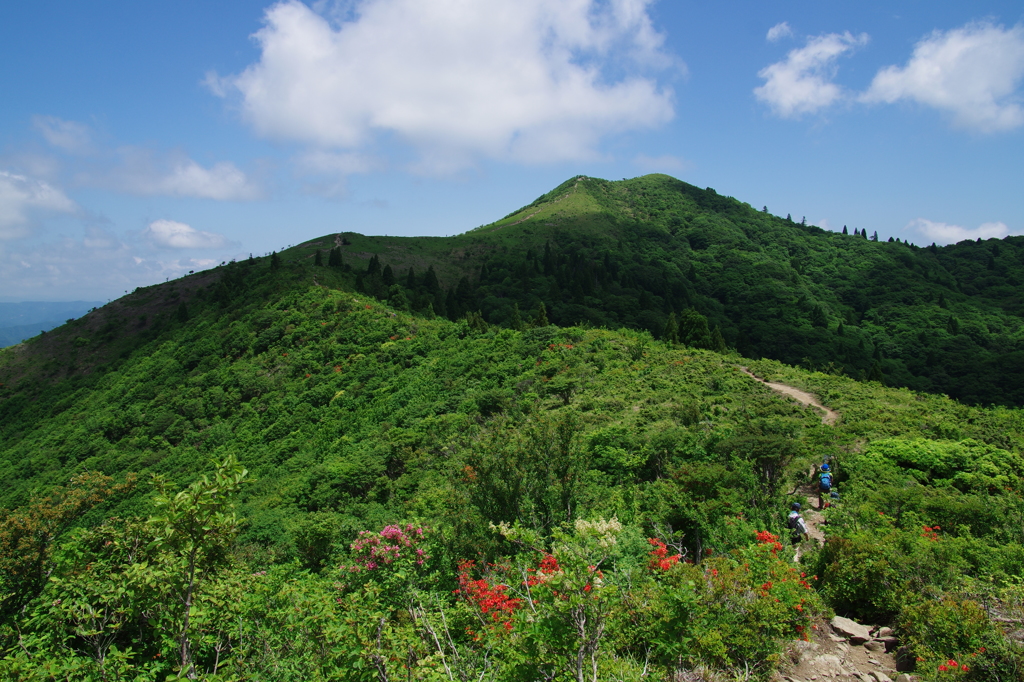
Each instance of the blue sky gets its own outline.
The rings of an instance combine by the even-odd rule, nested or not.
[[[0,272],[0,301],[105,299],[235,257],[263,253],[336,231],[409,235],[451,235],[493,221],[578,173],[613,179],[661,172],[829,229],[858,228],[923,244],[1024,233],[1024,7],[1018,2],[705,3],[629,0],[371,0],[301,2],[37,2],[0,7]]]

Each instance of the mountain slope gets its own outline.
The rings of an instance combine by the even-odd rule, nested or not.
[[[671,318],[692,307],[720,330],[726,344],[747,355],[766,357],[932,392],[944,393],[970,403],[1024,405],[1024,236],[926,248],[835,233],[781,219],[730,198],[658,174],[617,183],[577,176],[500,221],[452,238],[387,238],[344,234],[343,262],[361,275],[359,289],[385,300],[397,282],[413,310],[432,310],[455,319],[478,309],[488,322],[515,327],[516,305],[523,319],[544,302],[548,319],[563,326],[583,322],[600,326],[642,328],[662,338]],[[432,267],[438,282],[425,278],[427,267]]]
[[[1024,568],[1021,527],[1024,414],[1019,409],[970,407],[950,399],[653,338],[647,331],[528,323],[502,329],[472,312],[456,321],[428,315],[433,303],[501,301],[490,274],[468,281],[477,261],[499,274],[509,259],[536,248],[530,287],[575,285],[588,262],[562,252],[563,244],[619,245],[589,307],[604,315],[647,272],[653,285],[679,269],[657,225],[617,219],[620,184],[570,205],[573,182],[540,202],[547,212],[445,240],[389,240],[341,235],[134,292],[70,324],[0,353],[0,510],[0,572],[0,674],[27,676],[59,665],[83,678],[120,671],[124,679],[173,675],[188,626],[174,592],[188,563],[164,530],[176,486],[220,486],[199,476],[217,459],[230,474],[235,457],[254,479],[237,496],[241,529],[236,538],[230,515],[212,517],[196,590],[191,654],[198,667],[211,672],[226,658],[243,679],[282,670],[280,679],[437,678],[439,656],[473,679],[534,679],[555,670],[564,680],[589,650],[600,673],[632,680],[652,669],[663,678],[707,666],[768,679],[787,639],[804,635],[827,605],[870,622],[897,624],[921,664],[968,656],[981,676],[1019,669],[1019,652],[978,602],[1014,620],[1014,579]],[[837,466],[842,502],[829,516],[829,542],[796,570],[789,548],[776,544],[793,491],[826,456]],[[742,372],[744,365],[760,377],[807,391],[840,414],[835,426]],[[388,284],[385,303],[352,289],[384,285],[388,264],[417,262],[410,285]],[[407,538],[425,528],[400,561],[377,563],[366,543]],[[713,239],[697,249],[676,243],[696,270],[720,275]],[[134,488],[103,483],[74,496],[88,470],[144,481]],[[932,623],[972,622],[968,643]],[[316,252],[341,247],[342,266],[315,265]],[[619,261],[645,248],[668,254],[667,260]],[[804,230],[778,221],[776,240],[798,240]],[[570,615],[584,612],[592,627],[577,638]],[[870,257],[893,245],[868,243],[849,250]],[[742,258],[769,268],[772,246]],[[684,273],[694,305],[711,299]],[[95,505],[70,514],[68,502],[90,495]],[[447,649],[429,637],[451,622]],[[552,316],[576,303],[550,298]],[[154,507],[151,473],[166,498]],[[580,211],[553,226],[558,214],[573,205]]]

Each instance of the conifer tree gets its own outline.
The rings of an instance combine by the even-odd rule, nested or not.
[[[725,353],[728,349],[723,335],[718,325],[715,325],[711,334],[711,349],[719,353]]]
[[[827,316],[821,305],[815,305],[811,312],[811,320],[812,326],[826,328],[828,324]]]
[[[960,324],[957,318],[951,315],[948,319],[946,328],[948,333],[952,335],[958,335],[960,332]]]
[[[547,316],[547,310],[543,301],[541,301],[538,306],[531,322],[534,327],[541,327],[548,326],[550,323]]]
[[[449,289],[445,297],[444,307],[448,318],[452,320],[456,320],[461,316],[460,311],[458,306],[454,289]]]
[[[373,255],[370,260],[367,267],[366,274],[368,275],[381,274],[381,267],[377,255]]]
[[[877,229],[873,234],[871,240],[875,242],[879,241],[878,240],[878,236]]]
[[[884,375],[883,375],[880,363],[876,360],[872,365],[869,373],[867,377],[868,381],[876,381],[884,385]]]
[[[322,259],[321,250],[317,249],[315,252],[314,261],[314,266],[322,266],[323,264]]]
[[[340,247],[334,247],[329,251],[328,258],[328,265],[332,267],[340,267],[342,264],[342,260],[341,251]]]
[[[515,303],[513,309],[509,324],[510,328],[517,331],[521,331],[524,327],[524,325],[518,303]]]
[[[427,291],[435,295],[440,290],[440,286],[434,270],[433,265],[430,265],[425,274],[423,280],[423,284]]]
[[[844,235],[848,235],[848,232],[847,227],[845,224],[843,227],[842,234]]]
[[[397,282],[390,264],[384,266],[382,273],[382,280],[385,286],[389,288]]]
[[[667,343],[679,343],[679,331],[677,319],[674,312],[669,315],[664,331],[662,335],[663,340]]]
[[[410,267],[407,275],[406,282],[406,286],[410,291],[414,291],[416,288],[416,278],[413,267]]]
[[[280,268],[281,262],[280,258],[274,250],[271,255],[270,264],[270,268],[273,270]]]

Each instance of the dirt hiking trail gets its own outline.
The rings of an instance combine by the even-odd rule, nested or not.
[[[740,371],[754,379],[766,385],[773,390],[793,398],[802,404],[807,406],[811,406],[823,412],[822,424],[833,426],[837,421],[839,417],[839,413],[825,406],[812,394],[788,385],[773,382],[769,382],[753,374],[747,367],[739,366]]]
[[[817,509],[818,497],[817,483],[813,480],[814,472],[813,467],[808,473],[806,482],[797,487],[791,494],[795,495],[802,506],[801,513],[807,525],[809,538],[820,546],[826,541],[820,527],[825,523],[824,515]],[[746,367],[739,366],[740,371],[757,381],[766,385],[774,391],[790,397],[804,405],[814,407],[823,413],[821,421],[823,425],[832,426],[838,421],[839,413],[825,406],[812,394],[794,387],[779,383],[766,381],[755,375]],[[796,558],[799,559],[803,552],[798,548]]]

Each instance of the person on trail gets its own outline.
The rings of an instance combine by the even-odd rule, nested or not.
[[[825,503],[824,498],[830,495],[833,485],[833,474],[828,463],[823,463],[820,468],[817,474],[818,484],[818,510],[824,509]]]
[[[800,514],[801,504],[795,501],[791,506],[791,510],[788,515],[787,520],[787,526],[790,530],[790,538],[793,545],[799,545],[802,539],[804,540],[808,539],[808,530],[805,522]]]

